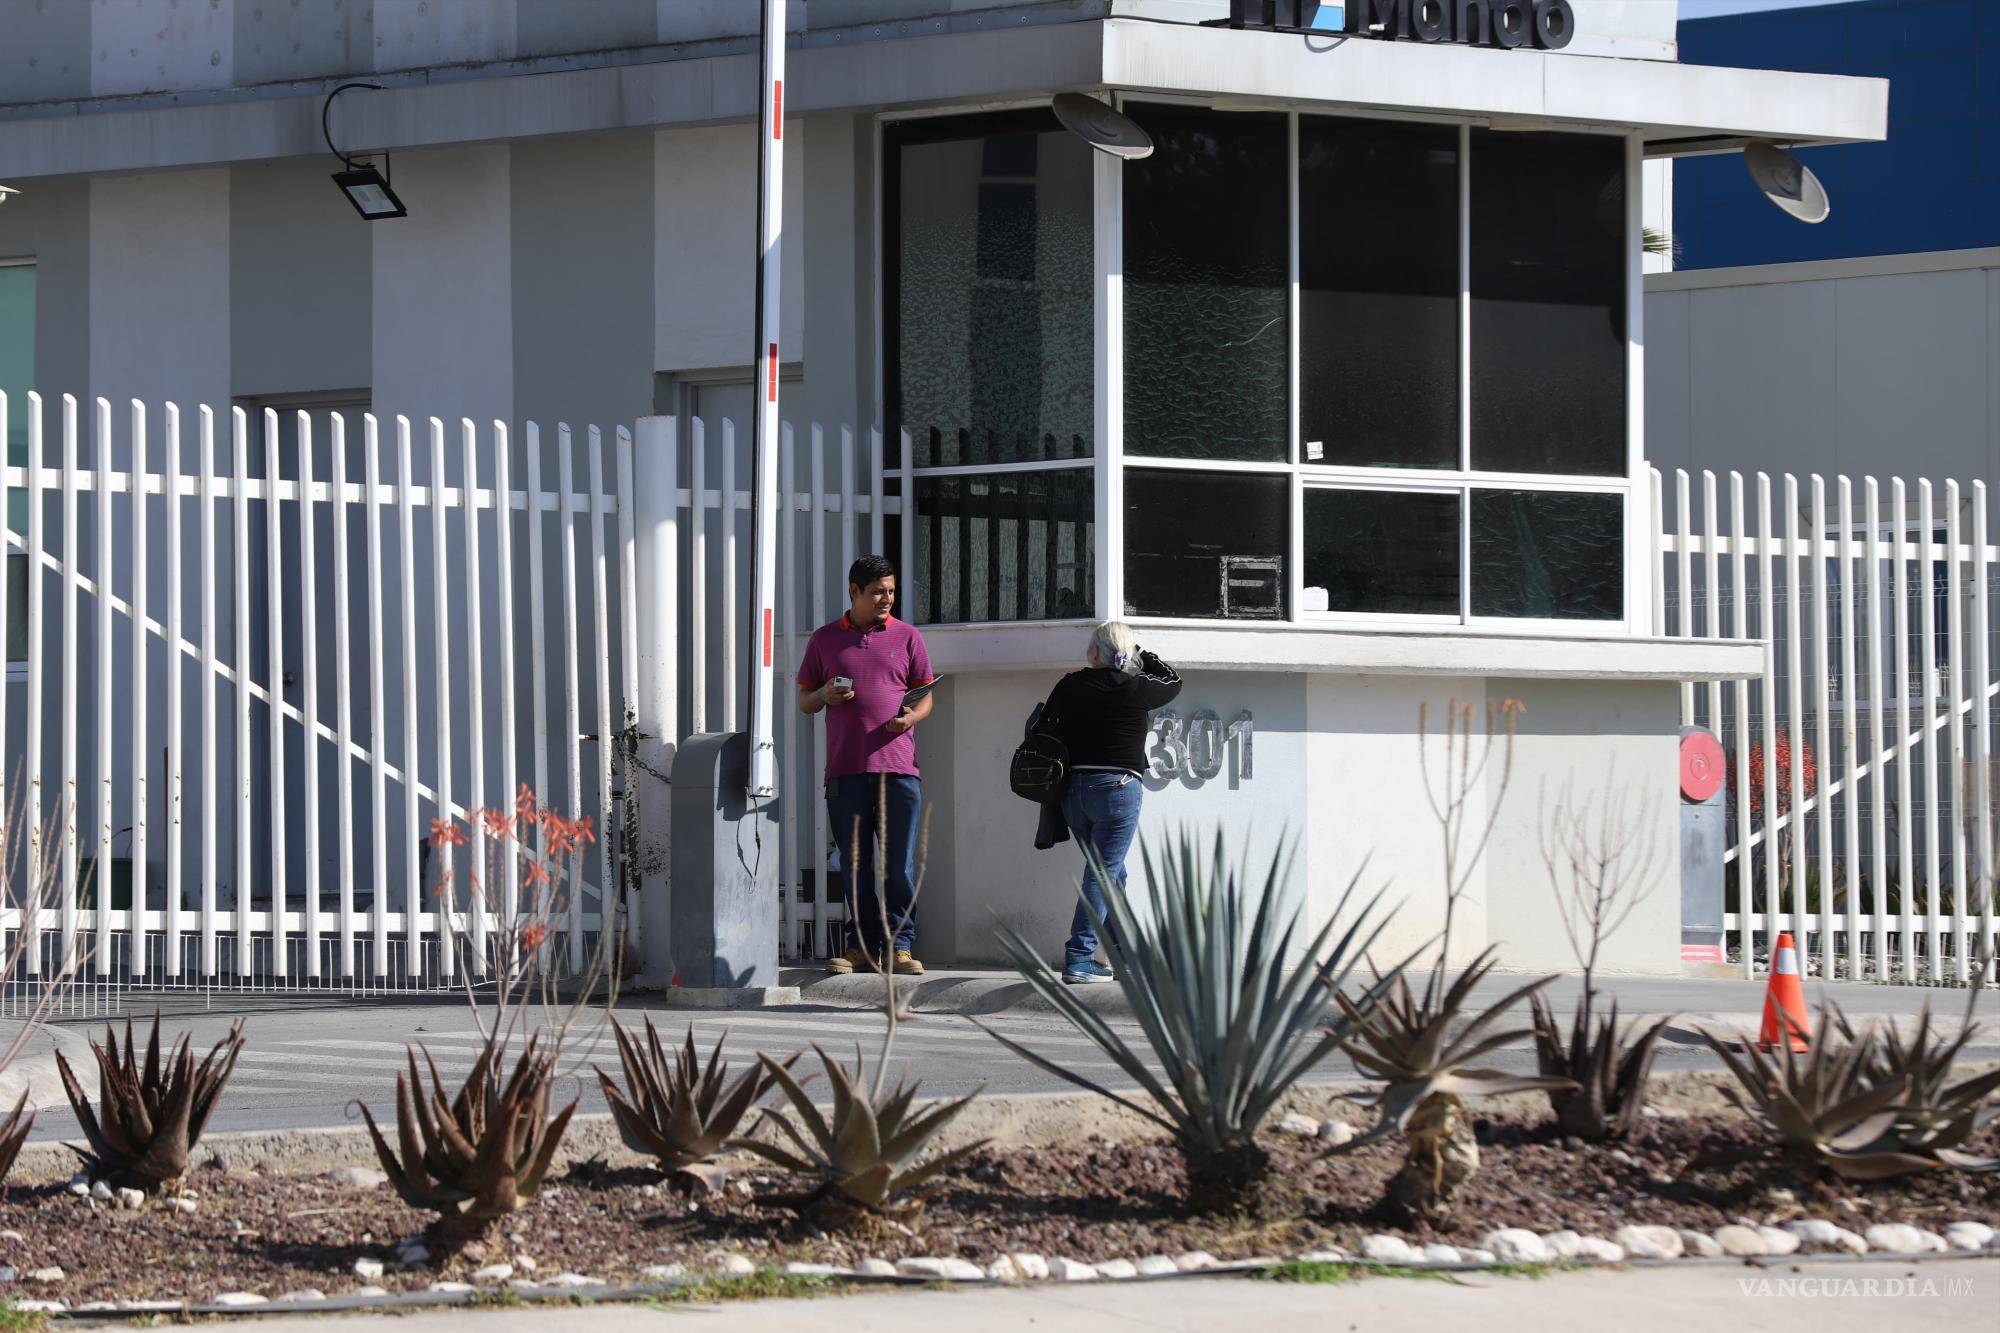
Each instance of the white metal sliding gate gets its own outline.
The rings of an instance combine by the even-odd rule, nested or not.
[[[1988,985],[1996,939],[1996,726],[2000,726],[2000,643],[1995,642],[2000,566],[1986,484],[1839,478],[1674,473],[1670,495],[1654,470],[1654,512],[1665,517],[1654,553],[1656,624],[1681,637],[1762,638],[1767,644],[1766,670],[1759,681],[1683,686],[1683,721],[1716,730],[1729,754],[1731,801],[1727,926],[1746,975],[1764,970],[1777,931],[1791,930],[1811,971],[1828,978],[1947,982],[1971,980],[1984,958]]]

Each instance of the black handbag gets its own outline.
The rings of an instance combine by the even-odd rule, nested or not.
[[[1060,797],[1070,769],[1070,757],[1067,745],[1048,725],[1043,705],[1038,705],[1029,720],[1024,738],[1017,747],[1010,762],[1009,779],[1011,789],[1016,796],[1041,805]]]

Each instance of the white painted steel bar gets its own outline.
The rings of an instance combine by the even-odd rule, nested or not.
[[[498,636],[500,655],[500,726],[503,791],[494,805],[511,818],[520,783],[519,772],[516,643],[514,631],[515,599],[513,543],[513,492],[511,488],[511,448],[507,423],[494,420],[495,493]],[[499,950],[503,960],[514,958],[520,920],[521,861],[517,841],[509,840],[498,853],[504,859],[504,875],[498,889],[501,895]],[[529,523],[537,521],[532,497],[527,509]]]
[[[1939,693],[1936,606],[1938,591],[1930,554],[1935,534],[1935,495],[1930,479],[1920,479],[1917,488],[1917,531],[1921,544],[1917,575],[1919,607],[1919,652],[1921,657],[1923,792],[1924,823],[1925,949],[1930,982],[1937,985],[1944,976],[1941,891],[1940,758],[1937,707]]]
[[[16,407],[7,392],[0,390],[0,647],[5,645],[10,620],[11,563],[17,536],[12,528],[11,494],[12,458],[6,456],[11,439],[12,414]],[[0,707],[0,818],[13,810],[10,802],[22,794],[10,788],[6,731],[7,707]],[[10,683],[12,663],[5,652],[0,652],[0,683]],[[28,904],[25,891],[15,898],[0,890],[0,899],[15,901],[18,910],[26,911]],[[24,778],[34,765],[25,751],[21,769]],[[24,566],[31,580],[36,576],[35,565]],[[0,948],[11,944],[0,931]],[[14,832],[15,839],[27,835],[26,829]],[[34,492],[32,502],[40,502],[40,492]],[[17,856],[18,842],[8,850]],[[9,870],[18,874],[18,862]],[[25,402],[21,407],[25,417]]]
[[[430,501],[432,601],[436,687],[436,733],[435,820],[448,831],[457,825],[451,797],[453,772],[451,737],[455,724],[452,710],[450,641],[454,602],[450,588],[446,495],[447,487],[444,422],[435,416],[430,418]],[[454,977],[459,938],[455,925],[459,887],[454,843],[448,838],[432,841],[432,858],[437,862],[434,893],[439,977],[445,981]],[[468,525],[476,510],[470,473],[466,475],[460,492]],[[465,669],[476,677],[478,670],[476,641],[470,641]],[[476,733],[484,722],[475,711],[469,715],[469,730]],[[412,687],[405,714],[414,719],[415,695]],[[412,826],[411,839],[427,836],[428,830]],[[410,755],[411,779],[416,767],[414,748]],[[406,564],[414,564],[412,553],[405,551]],[[414,780],[407,780],[408,788],[415,790]]]
[[[742,716],[739,710],[740,642],[738,563],[736,527],[737,500],[736,481],[736,446],[734,422],[724,418],[719,499],[721,554],[721,627],[722,687],[721,728],[731,733],[741,728]]]
[[[1995,566],[1990,554],[1992,531],[1989,517],[1987,484],[1975,479],[1972,494],[1972,535],[1973,612],[1970,639],[1973,683],[1979,702],[1973,718],[1973,808],[1976,813],[1975,834],[1979,869],[1979,955],[1984,961],[1983,984],[1989,988],[2000,983],[1995,974],[1995,897],[2000,891],[2000,851],[1996,846],[1992,705],[1987,692],[1994,679],[1990,645],[1993,628],[1990,590]]]
[[[658,546],[662,567],[660,584],[674,599],[683,596],[679,580],[680,528],[678,489],[680,447],[679,420],[671,417],[666,421],[664,472],[673,481],[674,497],[667,510],[666,529]],[[668,734],[661,737],[667,757],[677,753],[680,731],[681,679],[679,671],[679,638],[683,617],[677,614],[668,617],[661,638],[661,660],[658,668],[663,674],[662,695],[666,701],[666,716],[663,721]],[[700,599],[689,596],[693,606],[698,608]]]
[[[1717,479],[1713,470],[1702,471],[1702,505],[1705,536],[1704,565],[1706,600],[1706,637],[1712,641],[1721,637],[1722,596],[1720,582],[1717,498]],[[1723,706],[1722,681],[1712,681],[1707,684],[1707,725],[1719,735],[1721,731]]]
[[[1760,611],[1759,628],[1765,644],[1765,669],[1761,683],[1763,762],[1760,780],[1763,823],[1767,831],[1779,815],[1777,749],[1777,637],[1774,605],[1775,545],[1770,477],[1761,471],[1757,475],[1758,546],[1757,569]],[[1776,933],[1782,920],[1782,891],[1779,851],[1775,841],[1767,838],[1763,851],[1766,929],[1770,936],[1768,946],[1774,950]],[[1753,935],[1746,937],[1745,956],[1752,954]]]
[[[578,625],[575,513],[569,502],[575,493],[572,432],[566,423],[558,423],[558,480],[560,500],[558,531],[562,545],[559,571],[562,582],[562,637],[566,779],[567,818],[579,818],[584,814],[580,745],[581,734],[579,664],[580,640]],[[571,868],[573,875],[566,884],[568,900],[567,961],[572,970],[580,970],[584,964],[583,925],[583,855],[579,852],[569,857],[569,866],[550,867],[553,875]]]
[[[255,975],[251,921],[253,906],[251,854],[254,785],[251,774],[250,689],[249,507],[247,494],[249,437],[248,417],[243,407],[232,408],[231,462],[233,555],[231,573],[233,600],[233,656],[237,677],[233,684],[233,783],[235,790],[235,921],[237,941],[237,970],[240,975]]]
[[[1736,841],[1739,852],[1736,869],[1740,913],[1747,924],[1753,921],[1754,857],[1750,851],[1752,831],[1750,802],[1751,782],[1751,683],[1745,679],[1733,683],[1735,709],[1733,746],[1736,786]],[[1742,473],[1731,471],[1729,496],[1733,600],[1733,638],[1748,640],[1750,600],[1746,575],[1748,539]],[[1745,924],[1741,934],[1741,965],[1747,978],[1754,973],[1753,925]],[[1655,623],[1663,632],[1665,623],[1656,609]],[[1656,493],[1660,476],[1655,469],[1652,475]],[[1656,578],[1663,563],[1656,557],[1654,567]]]
[[[527,489],[529,606],[530,614],[530,676],[533,797],[540,804],[554,805],[548,782],[548,716],[546,649],[544,532],[541,441],[538,422],[525,422]],[[552,925],[548,920],[549,894],[541,885],[526,909],[533,923]],[[534,829],[520,833],[524,840],[531,831],[533,836],[532,853],[539,858],[546,858],[546,838],[538,823]],[[537,956],[546,960],[551,943],[545,940]]]
[[[128,972],[135,980],[146,974],[149,831],[148,610],[149,553],[147,547],[150,484],[148,450],[148,422],[145,404],[136,399],[130,401],[130,458],[133,481],[131,509],[131,648],[131,689],[130,888],[131,927],[128,948]],[[5,624],[4,602],[0,602],[0,624]],[[4,423],[0,423],[0,438],[5,438]],[[0,514],[7,512],[0,500]]]
[[[748,728],[750,739],[749,795],[756,798],[770,797],[776,791],[773,761],[774,688],[771,635],[776,586],[778,499],[781,297],[783,229],[784,97],[787,4],[782,0],[761,0],[761,42],[759,232],[755,364],[759,366],[753,469],[752,632],[758,643],[753,649]],[[726,501],[733,510],[733,494]]]
[[[317,625],[318,573],[317,569],[313,423],[310,413],[302,410],[296,413],[296,473],[298,484],[298,522],[300,538],[302,733],[301,753],[303,796],[302,826],[303,912],[305,944],[305,976],[313,981],[322,978],[320,905],[321,901],[321,838],[322,818]],[[344,767],[347,758],[341,752],[337,759]]]
[[[286,922],[288,897],[286,828],[289,818],[286,794],[285,748],[286,720],[282,699],[285,677],[283,638],[285,591],[281,512],[279,497],[282,475],[280,453],[280,423],[276,410],[266,408],[263,414],[266,488],[265,493],[267,580],[269,731],[270,889],[273,924],[273,973],[280,980],[289,976],[289,948],[291,937]],[[317,816],[317,806],[307,805],[302,813],[309,822]],[[302,736],[308,755],[316,742],[308,731]]]
[[[215,604],[215,532],[214,413],[205,403],[200,410],[199,508],[198,537],[201,586],[199,604],[201,781],[200,801],[202,825],[199,892],[200,912],[200,973],[205,979],[215,977],[217,964],[217,899],[218,817],[222,794],[217,782],[216,647],[218,628]]]
[[[1665,611],[1665,585],[1666,549],[1668,542],[1663,504],[1663,479],[1659,468],[1648,465],[1647,480],[1652,518],[1650,535],[1651,557],[1648,570],[1650,577],[1653,634],[1665,637],[1669,632]],[[1736,528],[1735,543],[1740,544],[1744,538],[1744,532],[1740,525]],[[1686,691],[1683,691],[1683,725],[1686,724]],[[905,517],[905,532],[909,530],[910,520]],[[1738,596],[1740,601],[1743,593],[1739,582]]]
[[[915,548],[917,525],[917,511],[913,445],[909,431],[905,428],[899,432],[901,466],[898,502],[900,547],[899,589],[913,590],[915,583]],[[912,591],[909,618],[915,620],[917,602]],[[1100,486],[1108,483],[1102,472],[1106,464],[1100,463]],[[1084,558],[1095,559],[1094,553],[1084,552]],[[1655,558],[1654,569],[1658,574],[1659,564]]]
[[[1832,762],[1831,735],[1831,634],[1827,580],[1829,567],[1826,496],[1823,476],[1811,476],[1812,575],[1815,658],[1813,709],[1815,721],[1814,750],[1819,793],[1824,793]],[[1833,924],[1834,868],[1834,812],[1829,800],[1820,794],[1817,822],[1817,859],[1820,875],[1820,977],[1830,980],[1836,976],[1837,943]]]
[[[1873,924],[1872,937],[1877,981],[1888,979],[1887,881],[1888,877],[1884,713],[1888,700],[1884,682],[1882,639],[1885,623],[1881,574],[1882,553],[1880,495],[1875,477],[1864,478],[1864,507],[1868,644],[1869,747],[1874,771],[1870,785],[1871,883],[1869,910]]]
[[[48,698],[44,653],[45,601],[45,440],[44,401],[38,392],[28,392],[28,453],[26,475],[28,489],[27,672],[27,699],[42,700]],[[27,874],[23,884],[33,886],[45,884],[44,867],[52,853],[43,840],[43,707],[24,709],[24,766]],[[40,973],[43,926],[42,911],[28,912],[24,962],[29,976]]]
[[[612,940],[620,937],[622,905],[613,879],[610,852],[613,813],[612,800],[613,729],[611,701],[612,657],[605,530],[609,514],[609,497],[604,488],[604,445],[601,427],[589,426],[590,542],[594,627],[597,752],[598,826],[595,845],[598,865],[599,931]]]
[[[483,698],[487,656],[483,628],[483,602],[485,594],[481,576],[480,509],[487,498],[478,488],[477,430],[470,418],[461,418],[463,521],[467,659],[464,668],[468,693],[469,785],[466,802],[469,847],[467,887],[470,953],[466,963],[472,977],[486,975],[491,926],[489,900],[496,887],[488,882],[488,832],[484,818],[486,773],[485,739],[489,723]],[[503,507],[508,498],[503,494],[492,498]],[[507,509],[498,510],[502,522],[507,522]]]
[[[1860,763],[1857,697],[1860,688],[1857,673],[1855,582],[1858,568],[1851,478],[1840,476],[1838,488],[1840,533],[1839,542],[1841,645],[1842,719],[1842,762],[1847,773],[1854,774]],[[1843,824],[1842,861],[1846,869],[1849,977],[1858,981],[1861,975],[1862,951],[1859,922],[1863,907],[1861,888],[1860,792],[1858,779],[1846,791],[1842,804]]]
[[[179,978],[182,970],[183,900],[183,775],[185,770],[182,722],[185,666],[177,645],[181,642],[182,610],[185,599],[182,575],[182,482],[180,412],[176,403],[165,404],[166,460],[162,487],[165,500],[167,575],[166,583],[168,648],[163,661],[165,697],[165,734],[164,805],[166,842],[164,968],[168,980]],[[32,673],[40,660],[35,644],[39,615],[30,620],[30,664]],[[30,710],[29,723],[32,734],[39,710]],[[31,573],[31,590],[38,588],[42,579]],[[42,506],[37,502],[31,512],[37,520]],[[37,460],[41,448],[37,437],[35,447]]]
[[[96,831],[94,864],[91,874],[94,934],[92,969],[99,978],[112,975],[112,937],[111,924],[114,886],[112,869],[113,807],[112,749],[114,652],[112,646],[113,518],[110,482],[113,435],[111,403],[102,396],[95,398],[94,454],[96,494],[96,544],[94,570],[97,579],[93,675],[97,689],[92,729],[94,738]]]
[[[618,749],[627,757],[623,778],[624,799],[635,812],[639,798],[635,707],[639,694],[637,610],[637,546],[633,432],[623,425],[616,427],[616,474],[619,557],[621,678],[615,721],[621,739],[631,729],[630,749],[622,739]],[[638,957],[644,958],[643,881],[636,857],[637,817],[627,820],[621,812],[618,833],[623,870],[621,887],[627,896],[623,914],[624,938]],[[622,970],[623,949],[613,954]],[[599,833],[607,841],[613,831],[608,827]],[[614,815],[607,809],[607,825]]]
[[[1694,612],[1692,582],[1690,477],[1686,470],[1677,468],[1675,472],[1677,585],[1677,633],[1681,639],[1692,639],[1694,632]],[[1681,687],[1682,726],[1692,726],[1696,721],[1695,684],[1684,682]],[[1746,958],[1751,951],[1746,947]]]
[[[867,464],[870,513],[870,534],[869,549],[874,553],[886,555],[885,538],[884,489],[883,471],[884,461],[882,432],[879,426],[870,427]],[[899,588],[909,575],[899,566]]]
[[[1785,603],[1786,657],[1788,674],[1786,732],[1791,755],[1785,809],[1792,813],[1793,825],[1787,836],[1792,873],[1792,919],[1795,944],[1803,957],[1809,946],[1806,882],[1809,860],[1803,829],[1798,826],[1804,811],[1803,773],[1805,765],[1803,722],[1803,637],[1801,591],[1803,585],[1798,573],[1800,495],[1795,474],[1784,475],[1785,542],[1780,581]]]
[[[798,740],[800,713],[796,707],[777,707],[774,717],[777,769],[781,792],[788,794],[781,800],[782,842],[780,861],[781,907],[780,957],[788,959],[798,956],[801,880],[798,850],[798,800],[810,787],[800,780]],[[798,617],[796,564],[798,553],[795,481],[795,435],[791,422],[781,425],[779,537],[780,550],[778,567],[781,581],[777,611],[782,629],[785,671],[795,678],[799,661],[796,632]],[[795,692],[795,686],[780,682],[780,697]]]
[[[839,588],[842,607],[846,605],[847,573],[859,553],[857,547],[858,538],[854,499],[856,493],[855,474],[855,444],[852,431],[843,426],[840,439],[840,467],[837,494],[841,512],[840,528],[842,553],[838,570],[833,572]]]
[[[77,751],[78,610],[77,605],[79,568],[78,443],[77,399],[66,393],[63,400],[63,422],[61,495],[63,557],[61,603],[62,665],[57,687],[61,700],[59,786],[62,801],[59,898],[60,947],[65,966],[78,959],[79,902],[78,831],[80,784]]]
[[[1952,862],[1954,977],[1961,981],[1969,980],[1976,960],[1970,950],[1968,858],[1972,844],[1964,816],[1966,759],[1966,723],[1959,718],[1959,707],[1980,699],[1977,686],[1969,687],[1966,679],[1968,612],[1962,572],[1961,492],[1956,481],[1946,481],[1947,574],[1947,674],[1950,690],[1949,770],[1953,779]]]
[[[401,858],[404,872],[405,974],[413,979],[422,975],[425,939],[425,919],[420,864],[422,829],[418,782],[420,771],[417,709],[420,689],[417,649],[413,453],[411,425],[407,416],[398,415],[396,440],[398,547],[402,665],[399,707],[403,722],[403,832]],[[386,809],[379,813],[385,831],[389,824]]]
[[[336,767],[340,965],[340,976],[352,979],[357,971],[355,890],[360,872],[354,808],[354,740],[349,532],[350,517],[346,423],[340,413],[330,413],[334,504],[331,508],[336,682]],[[372,418],[364,417],[364,439],[374,431]]]
[[[384,626],[383,597],[384,566],[381,531],[382,496],[378,421],[372,412],[364,416],[367,616],[370,707],[370,797],[372,845],[371,934],[373,942],[372,975],[385,980],[389,974],[388,927],[389,913],[388,821],[386,765],[387,748],[385,658],[388,648]]]
[[[708,605],[706,531],[706,429],[703,419],[692,419],[690,440],[689,563],[688,593],[690,734],[702,734],[708,731],[707,613]]]
[[[821,427],[815,423],[809,430],[811,486],[810,554],[806,563],[808,593],[805,604],[815,610],[808,624],[808,633],[834,618],[828,613],[834,600],[826,568],[826,509],[824,437]],[[812,861],[816,893],[807,919],[811,924],[810,958],[823,946],[829,954],[839,952],[837,938],[820,924],[833,922],[832,884],[828,866],[831,841],[828,816],[823,792],[813,803],[814,833]],[[827,761],[824,726],[816,722],[810,726],[812,765],[808,778],[813,790],[819,791]],[[847,853],[838,852],[843,868]]]
[[[1917,883],[1915,878],[1910,733],[1910,630],[1909,601],[1912,594],[1907,490],[1902,477],[1891,478],[1892,545],[1890,570],[1893,588],[1893,648],[1895,660],[1893,675],[1897,712],[1897,743],[1892,749],[1896,772],[1898,873],[1901,887],[1898,933],[1903,982],[1914,983],[1917,952],[1914,945]],[[1883,979],[1890,975],[1885,962]]]

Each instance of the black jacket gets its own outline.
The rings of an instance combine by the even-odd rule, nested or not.
[[[1072,672],[1057,683],[1044,709],[1044,723],[1059,735],[1069,750],[1070,769],[1119,769],[1141,777],[1147,770],[1146,740],[1152,711],[1170,703],[1183,688],[1180,676],[1154,653],[1140,650],[1138,675],[1125,676],[1111,669],[1087,668]]]

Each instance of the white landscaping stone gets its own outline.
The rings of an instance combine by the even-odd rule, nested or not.
[[[67,1310],[67,1304],[59,1300],[48,1300],[30,1299],[11,1302],[11,1308],[16,1311],[34,1313],[61,1313]]]
[[[0,1230],[0,1241],[24,1242],[25,1238],[21,1232],[9,1229]]]
[[[93,1301],[84,1303],[75,1307],[75,1313],[91,1313],[117,1311],[119,1307],[116,1302],[106,1301]]]
[[[1049,1263],[1043,1256],[1030,1252],[1013,1252],[1009,1257],[1024,1280],[1033,1281],[1047,1280],[1050,1275]]]
[[[135,1210],[144,1206],[146,1196],[143,1191],[127,1187],[119,1189],[116,1193],[117,1201],[122,1208],[129,1210]]]
[[[1865,1233],[1865,1239],[1871,1247],[1891,1253],[1906,1254],[1924,1252],[1928,1247],[1922,1232],[1913,1226],[1902,1223],[1884,1223],[1870,1226]]]
[[[1571,1260],[1581,1257],[1583,1249],[1583,1237],[1575,1231],[1566,1229],[1546,1233],[1542,1238],[1558,1258],[1565,1260]]]
[[[1092,1265],[1076,1260],[1063,1257],[1050,1259],[1049,1264],[1051,1279],[1059,1281],[1092,1281],[1098,1278],[1097,1270]]]
[[[1528,1264],[1547,1264],[1557,1257],[1542,1237],[1531,1231],[1519,1228],[1503,1228],[1492,1232],[1483,1238],[1481,1247],[1495,1255],[1497,1262]]]
[[[350,1165],[334,1168],[324,1173],[323,1179],[335,1185],[350,1189],[361,1190],[377,1188],[387,1183],[387,1175],[380,1171],[362,1166]]]
[[[514,1275],[514,1266],[503,1262],[476,1269],[470,1276],[475,1283],[483,1282],[494,1283],[503,1282]]]
[[[467,1293],[474,1290],[473,1285],[462,1281],[445,1280],[431,1282],[428,1289],[433,1292],[448,1293]]]
[[[1630,1255],[1638,1258],[1669,1259],[1681,1257],[1685,1250],[1680,1236],[1674,1228],[1655,1225],[1629,1225],[1619,1229],[1611,1239]]]
[[[951,1281],[984,1281],[987,1275],[978,1265],[961,1258],[951,1257],[944,1260],[944,1276]]]
[[[419,1241],[412,1239],[401,1243],[397,1250],[397,1258],[406,1265],[420,1265],[428,1262],[431,1256],[428,1247]]]
[[[757,1271],[755,1263],[745,1256],[738,1254],[730,1254],[722,1257],[716,1265],[723,1274],[741,1276],[753,1274]]]
[[[1281,1120],[1277,1128],[1278,1132],[1307,1138],[1318,1137],[1321,1123],[1316,1119],[1296,1113],[1287,1113]]]
[[[1492,1251],[1482,1248],[1474,1248],[1461,1251],[1467,1262],[1484,1265],[1491,1265],[1498,1262],[1496,1255]]]
[[[1774,1256],[1791,1255],[1800,1249],[1800,1239],[1789,1232],[1774,1226],[1762,1225],[1757,1228],[1758,1232],[1766,1241],[1769,1247],[1769,1253]]]
[[[352,1269],[355,1276],[366,1279],[382,1277],[385,1271],[385,1265],[381,1259],[369,1257],[362,1257],[355,1260]]]
[[[194,1197],[182,1196],[167,1200],[168,1207],[184,1214],[192,1215],[198,1211],[198,1202]]]
[[[1423,1247],[1422,1258],[1427,1263],[1456,1265],[1463,1262],[1463,1256],[1457,1247],[1439,1243],[1431,1243]]]
[[[224,1306],[254,1306],[268,1304],[268,1298],[256,1293],[236,1291],[221,1293],[212,1298],[212,1304]]]
[[[1377,1233],[1364,1238],[1360,1247],[1362,1257],[1375,1262],[1394,1264],[1407,1264],[1421,1261],[1422,1253],[1399,1236]]]
[[[1626,1258],[1624,1249],[1612,1241],[1596,1236],[1581,1237],[1577,1258],[1607,1263],[1620,1263]]]
[[[644,1267],[641,1271],[641,1277],[651,1281],[666,1281],[684,1277],[687,1271],[684,1265],[677,1263],[653,1265]]]
[[[1112,1279],[1126,1279],[1138,1276],[1136,1265],[1130,1260],[1119,1258],[1095,1264],[1096,1271],[1101,1278]]]
[[[1298,1261],[1305,1263],[1338,1264],[1351,1262],[1351,1257],[1337,1247],[1306,1252],[1298,1256]]]
[[[1734,1257],[1762,1257],[1771,1254],[1769,1243],[1757,1228],[1730,1223],[1716,1230],[1711,1237],[1726,1255]]]
[[[1994,1228],[1984,1223],[1971,1220],[1962,1220],[1950,1223],[1945,1228],[1944,1237],[1954,1249],[1969,1251],[1981,1250],[1992,1244],[1995,1234]]]
[[[1686,1253],[1699,1257],[1708,1258],[1723,1257],[1725,1249],[1706,1233],[1688,1229],[1680,1229],[1679,1233]]]
[[[390,1294],[384,1286],[370,1284],[356,1288],[348,1294],[355,1297],[385,1297]]]
[[[328,1299],[325,1292],[318,1289],[309,1288],[286,1292],[275,1298],[276,1303],[306,1303],[322,1301]]]
[[[597,1278],[571,1272],[564,1272],[547,1280],[542,1285],[559,1288],[578,1288],[599,1285]]]
[[[16,1280],[18,1273],[17,1267],[10,1265],[0,1265],[0,1283],[10,1283]]]
[[[1022,1280],[1021,1274],[1010,1256],[1003,1254],[987,1265],[985,1276],[992,1280],[1005,1283],[1014,1283]]]
[[[521,1253],[516,1255],[513,1262],[516,1268],[525,1273],[534,1272],[539,1265],[532,1255]],[[681,1265],[670,1265],[680,1270]]]
[[[873,1277],[892,1277],[897,1275],[897,1269],[894,1264],[878,1257],[869,1257],[859,1261],[855,1270],[858,1275]]]
[[[1329,1146],[1340,1146],[1352,1141],[1357,1135],[1358,1131],[1346,1121],[1335,1119],[1326,1119],[1321,1122],[1318,1128],[1316,1138]]]
[[[1151,1255],[1139,1259],[1135,1265],[1140,1276],[1163,1276],[1177,1273],[1178,1269],[1173,1259],[1163,1255]]]
[[[47,1284],[59,1283],[65,1279],[65,1271],[59,1266],[47,1266],[30,1271],[28,1275],[28,1281]]]
[[[1783,1229],[1803,1243],[1858,1254],[1868,1252],[1868,1242],[1859,1234],[1823,1219],[1806,1219],[1788,1222]]]
[[[942,1279],[944,1275],[944,1260],[937,1257],[913,1257],[897,1260],[896,1267],[899,1272],[905,1275]]]
[[[96,1201],[103,1202],[111,1202],[115,1198],[107,1181],[99,1180],[92,1183],[89,1190],[89,1197]]]
[[[1216,1267],[1217,1263],[1213,1256],[1204,1251],[1191,1251],[1178,1256],[1175,1261],[1178,1270],[1184,1272],[1204,1271]]]

